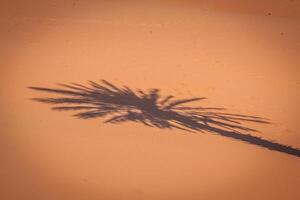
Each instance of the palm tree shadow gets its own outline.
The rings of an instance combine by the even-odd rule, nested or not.
[[[163,129],[179,129],[190,132],[208,132],[238,140],[272,150],[300,157],[300,150],[295,148],[255,136],[249,134],[258,131],[244,125],[245,122],[250,122],[266,124],[271,123],[266,119],[255,116],[227,113],[224,108],[210,107],[197,107],[183,106],[188,103],[202,100],[206,98],[174,99],[173,95],[161,97],[158,89],[151,89],[146,92],[140,90],[134,91],[126,86],[118,87],[103,79],[101,84],[90,81],[88,86],[75,83],[71,84],[58,84],[63,88],[59,89],[38,87],[28,87],[31,89],[56,94],[60,96],[54,97],[33,98],[32,100],[53,105],[52,109],[59,111],[78,111],[74,116],[81,119],[88,119],[100,117],[106,117],[105,123],[111,123],[116,124],[131,121],[141,123],[147,126]]]

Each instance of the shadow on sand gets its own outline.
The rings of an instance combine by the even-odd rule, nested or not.
[[[145,93],[141,90],[134,91],[125,86],[118,87],[103,79],[101,85],[95,82],[89,81],[89,86],[74,83],[72,84],[59,84],[61,89],[46,88],[40,87],[28,87],[31,89],[60,95],[60,96],[49,98],[33,98],[33,100],[40,102],[54,105],[52,109],[59,111],[78,111],[74,116],[81,119],[87,119],[101,117],[106,117],[105,123],[122,123],[128,121],[132,121],[142,123],[147,126],[165,129],[179,129],[191,132],[209,132],[241,141],[276,151],[300,157],[300,150],[296,148],[251,135],[249,133],[258,131],[243,125],[243,122],[249,122],[269,124],[266,119],[254,116],[226,113],[224,108],[194,107],[184,106],[184,104],[202,100],[206,98],[194,98],[178,100],[171,96],[161,97],[158,89],[151,89]]]

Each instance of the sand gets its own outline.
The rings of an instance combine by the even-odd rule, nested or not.
[[[296,1],[271,0],[263,1],[212,1],[37,1],[1,1],[0,6],[1,39],[0,58],[1,62],[0,75],[1,112],[0,117],[1,165],[0,198],[10,200],[111,199],[142,199],[157,200],[165,199],[208,200],[215,199],[230,200],[247,199],[300,200],[300,158],[283,154],[215,135],[202,133],[192,134],[179,130],[166,130],[148,127],[138,123],[102,124],[103,119],[82,120],[71,117],[73,113],[52,111],[49,106],[28,99],[44,95],[27,89],[28,86],[55,87],[57,83],[85,83],[89,80],[98,81],[105,78],[117,85],[125,85],[135,89],[160,88],[163,95],[171,94],[179,98],[206,97],[204,101],[195,105],[225,107],[231,112],[265,117],[272,121],[271,125],[253,124],[249,125],[261,131],[255,135],[300,148],[300,138],[298,127],[300,116],[300,58],[300,4]]]

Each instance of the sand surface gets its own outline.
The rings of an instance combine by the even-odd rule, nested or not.
[[[87,200],[101,199],[174,200],[210,200],[215,199],[230,200],[277,199],[300,200],[300,158],[268,150],[211,134],[190,134],[180,130],[165,130],[148,127],[133,122],[117,125],[103,124],[102,119],[82,120],[71,117],[72,113],[51,111],[49,106],[28,100],[42,95],[26,88],[30,86],[55,87],[55,83],[85,83],[89,80],[96,81],[106,79],[118,85],[126,85],[132,88],[158,88],[166,95],[172,94],[179,98],[208,97],[201,105],[227,108],[232,112],[266,117],[272,121],[271,125],[250,125],[262,131],[256,135],[300,148],[299,120],[300,116],[300,5],[299,1],[275,0],[257,1],[243,0],[216,1],[49,1],[0,1],[1,42],[0,53],[0,96],[1,114],[0,143],[0,198],[4,200]]]

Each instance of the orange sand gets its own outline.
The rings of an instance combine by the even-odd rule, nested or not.
[[[109,199],[152,200],[200,200],[240,200],[267,199],[278,200],[300,200],[300,158],[267,150],[211,134],[190,134],[177,130],[160,130],[133,123],[118,125],[103,124],[100,119],[84,121],[70,117],[71,113],[62,113],[51,111],[48,106],[27,99],[43,95],[29,90],[27,86],[53,87],[57,83],[84,83],[88,80],[96,81],[103,78],[116,84],[145,89],[153,87],[162,89],[163,94],[171,94],[184,98],[204,96],[208,98],[202,105],[225,107],[231,112],[267,117],[272,121],[273,125],[252,125],[262,131],[257,135],[300,148],[299,120],[300,116],[300,44],[300,1],[275,0],[179,1],[0,1],[1,43],[0,53],[1,67],[0,103],[2,110],[0,115],[1,129],[0,199],[7,200],[80,200]]]

